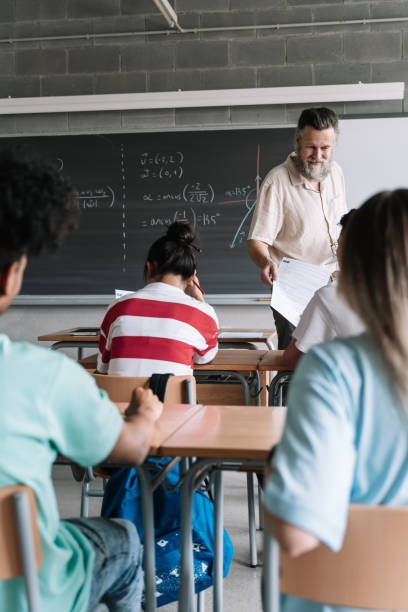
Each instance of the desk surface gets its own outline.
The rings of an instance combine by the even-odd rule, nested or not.
[[[242,371],[257,370],[257,366],[259,361],[267,351],[263,350],[236,349],[232,348],[230,349],[220,349],[214,359],[210,363],[202,364],[194,364],[194,371],[209,370],[225,370]]]
[[[290,370],[283,360],[284,350],[269,350],[264,353],[258,363],[258,371],[285,371]]]
[[[51,333],[38,336],[37,341],[43,341],[58,342],[63,341],[70,342],[74,341],[85,342],[99,342],[99,327],[76,327],[72,328],[58,331]],[[92,333],[87,334],[82,330],[92,330]]]
[[[203,406],[199,405],[176,404],[172,405],[165,404],[161,417],[157,422],[154,436],[150,447],[149,454],[153,455],[160,454],[160,448],[167,439],[181,428],[195,415],[202,410]],[[128,406],[128,402],[116,402],[116,405],[122,414]]]
[[[222,370],[229,371],[253,371],[258,370],[262,372],[275,371],[285,371],[289,369],[283,362],[283,350],[273,350],[267,351],[260,349],[256,350],[240,349],[230,349],[219,349],[217,355],[210,363],[204,364],[194,364],[194,371],[200,372],[201,371]],[[97,355],[93,354],[79,362],[88,369],[95,369]]]
[[[230,459],[265,459],[271,448],[278,443],[282,435],[286,413],[286,407],[252,406],[202,406],[194,415],[164,441],[160,449],[160,454],[171,456],[191,456]]]
[[[76,327],[38,336],[38,341],[57,342],[79,342],[83,343],[99,341],[99,327]],[[269,345],[276,334],[276,331],[271,329],[267,330],[242,329],[230,328],[221,328],[218,333],[224,333],[233,332],[235,337],[231,338],[229,337],[219,338],[220,343],[226,342],[230,343],[251,342],[265,343]],[[94,332],[87,334],[82,331],[92,330]],[[242,332],[242,336],[236,335]]]

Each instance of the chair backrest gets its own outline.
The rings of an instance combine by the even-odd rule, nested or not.
[[[41,608],[38,576],[36,571],[42,566],[42,557],[39,531],[37,521],[36,502],[34,492],[28,487],[21,485],[0,488],[0,580],[23,576],[26,592],[29,612],[40,612]]]
[[[92,373],[97,385],[106,391],[112,401],[119,402],[129,402],[133,389],[140,386],[145,386],[149,379],[148,377],[131,377],[108,375]],[[168,380],[164,401],[168,404],[174,404],[185,403],[192,404],[196,403],[196,385],[194,375],[187,376],[171,376]]]
[[[25,492],[28,497],[30,509],[31,527],[34,540],[36,565],[37,570],[41,566],[42,562],[42,557],[39,532],[37,522],[36,504],[34,492],[28,487],[21,485],[0,488],[0,580],[16,577],[23,575],[23,566],[20,552],[19,535],[19,529],[15,505],[15,493]]]
[[[281,553],[281,575],[280,588],[281,592],[317,602],[341,606],[360,608],[390,610],[408,610],[408,581],[406,577],[408,565],[408,508],[395,508],[384,506],[350,505],[347,530],[342,549],[337,553],[333,553],[323,546],[296,558],[290,558]]]

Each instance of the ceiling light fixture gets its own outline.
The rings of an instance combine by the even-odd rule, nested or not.
[[[168,0],[153,0],[155,4],[162,14],[171,28],[179,27],[177,15],[173,8],[170,4]]]

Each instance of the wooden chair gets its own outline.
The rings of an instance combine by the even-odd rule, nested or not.
[[[37,572],[42,565],[42,556],[40,536],[37,519],[37,508],[35,495],[32,489],[23,485],[17,485],[0,488],[0,580],[4,580],[23,576],[27,597],[28,608],[29,612],[41,612],[41,606],[38,576]],[[93,612],[108,612],[105,604],[98,604]]]
[[[115,402],[128,402],[134,389],[141,386],[145,386],[150,377],[129,377],[100,374],[93,372],[91,374],[99,387],[107,392],[111,400]],[[194,376],[184,376],[171,376],[168,380],[164,401],[166,404],[196,404],[196,385]],[[90,489],[90,482],[95,480],[95,476],[101,476],[104,480],[104,484],[109,475],[102,469],[89,467],[86,471],[84,479],[82,483],[81,506],[81,517],[87,517],[89,509],[89,497],[102,497],[104,492],[102,489]]]
[[[290,558],[281,553],[280,566],[280,592],[325,604],[357,608],[392,610],[408,610],[408,582],[406,578],[406,569],[408,565],[408,508],[402,507],[395,508],[384,506],[350,505],[347,529],[342,549],[338,553],[334,553],[324,546],[320,546],[312,551],[297,558]],[[274,562],[265,573],[265,612],[278,611],[279,601],[278,555],[273,555],[273,547],[277,547],[277,543],[272,538],[272,542],[265,542],[267,546],[272,546],[272,555],[268,554],[268,561]]]
[[[93,372],[91,374],[99,388],[104,389],[108,394],[111,400],[115,402],[128,402],[134,389],[141,386],[145,386],[150,377],[130,377],[100,374]],[[194,376],[171,376],[168,380],[164,401],[166,404],[179,404],[181,403],[196,404],[196,386]]]
[[[29,612],[40,612],[41,607],[37,572],[42,564],[42,557],[40,539],[37,521],[36,501],[33,490],[22,485],[0,488],[0,580],[23,576],[27,597]]]

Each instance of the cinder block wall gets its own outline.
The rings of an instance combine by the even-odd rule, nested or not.
[[[408,17],[408,1],[310,0],[174,0],[181,26],[185,28],[207,28],[228,25],[244,26],[251,25],[310,23],[309,27],[179,34],[148,35],[147,31],[168,29],[152,0],[0,0],[0,97],[20,97],[230,88],[280,86],[408,80],[408,21],[376,24],[317,26],[315,22]],[[248,107],[85,113],[0,116],[0,135],[125,131],[189,127],[285,124],[295,122],[299,113],[299,105],[286,106]],[[15,339],[35,340],[38,334],[76,325],[98,323],[101,318],[101,307],[31,307],[15,306],[0,318],[0,329]],[[255,327],[267,328],[273,325],[269,307],[216,307],[222,326],[234,326],[250,320]],[[385,102],[330,104],[343,116],[408,112],[407,102]],[[12,38],[52,37],[73,36],[64,40],[8,42]],[[136,32],[142,35],[92,38],[92,34]]]
[[[408,80],[408,22],[371,23],[317,26],[317,22],[408,17],[408,1],[303,0],[174,0],[182,28],[200,28],[280,24],[280,28],[273,29],[150,35],[146,31],[167,30],[167,24],[151,0],[2,0],[0,4],[0,91],[0,97],[20,97],[155,91],[303,85]],[[184,126],[244,125],[292,123],[298,115],[299,106],[248,107],[58,114],[18,116],[0,116],[0,134],[55,133],[94,131],[123,131]],[[381,101],[330,104],[342,115],[393,113],[406,112],[408,102]],[[15,42],[3,42],[12,39],[80,35],[85,38]],[[308,27],[282,27],[288,24],[311,23]],[[110,38],[92,38],[101,33],[113,33]],[[135,36],[118,36],[126,32],[134,32]]]

